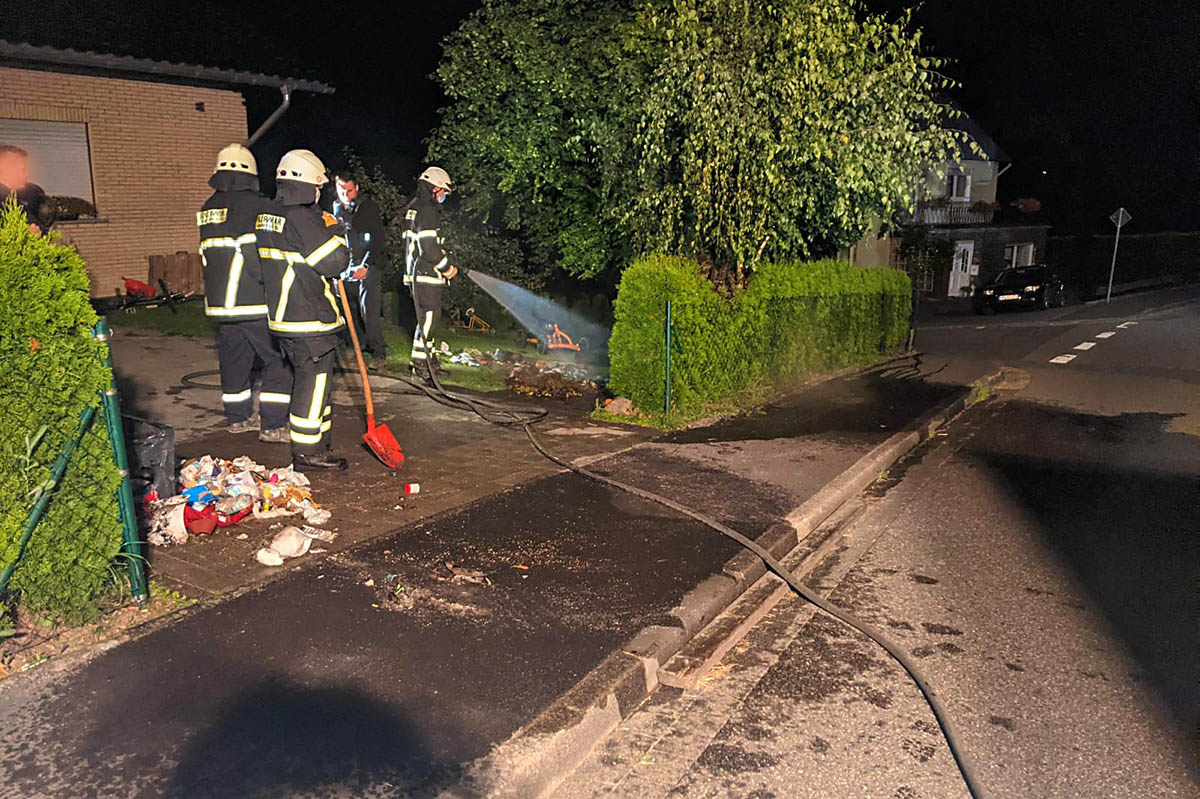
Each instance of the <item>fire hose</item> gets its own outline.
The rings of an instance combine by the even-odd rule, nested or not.
[[[566,460],[546,449],[533,431],[532,427],[547,418],[550,412],[545,408],[512,406],[450,391],[443,387],[430,360],[426,360],[427,380],[404,376],[397,378],[412,389],[404,394],[419,393],[444,406],[476,414],[485,421],[502,427],[520,428],[536,451],[555,464],[581,476],[663,506],[695,521],[731,539],[757,556],[799,596],[820,610],[870,638],[896,660],[919,688],[937,721],[970,795],[975,799],[983,799],[986,795],[974,768],[963,747],[941,699],[912,658],[898,645],[879,630],[822,597],[816,590],[799,579],[773,555],[751,538],[702,513],[664,496],[595,472]],[[218,372],[194,372],[182,379],[183,384],[194,387],[212,387],[194,382],[194,378]],[[426,352],[433,352],[429,342],[421,335]],[[414,300],[418,320],[421,313]]]

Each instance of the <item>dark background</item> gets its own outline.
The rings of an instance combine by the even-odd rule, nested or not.
[[[1130,232],[1200,229],[1200,3],[1195,0],[987,0],[927,0],[915,13],[929,51],[952,60],[945,72],[962,84],[956,96],[1015,160],[1000,183],[1001,201],[1030,196],[1043,200],[1046,220],[1063,232],[1111,230],[1107,213],[1124,204],[1136,218]],[[335,96],[297,94],[291,110],[255,148],[261,162],[270,164],[291,147],[309,147],[335,167],[347,145],[370,163],[379,163],[405,187],[419,168],[442,95],[430,77],[441,54],[440,40],[480,3],[476,0],[440,0],[311,4],[201,0],[179,3],[120,0],[89,4],[59,0],[20,3],[0,0],[0,39],[311,78],[335,85]],[[251,130],[274,109],[280,97],[272,90],[245,89]],[[867,0],[870,9],[894,15],[910,3],[900,0]]]

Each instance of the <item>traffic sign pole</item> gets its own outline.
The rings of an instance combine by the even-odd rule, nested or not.
[[[1119,244],[1120,235],[1122,227],[1131,220],[1131,216],[1122,206],[1110,216],[1110,220],[1115,224],[1117,229],[1114,241],[1114,245],[1106,298],[1106,303],[1110,303],[1112,287],[1115,273],[1115,266]]]

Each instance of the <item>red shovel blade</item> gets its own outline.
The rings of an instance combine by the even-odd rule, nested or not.
[[[363,434],[363,440],[380,461],[390,468],[399,469],[404,462],[405,458],[399,442],[384,423],[373,427]]]

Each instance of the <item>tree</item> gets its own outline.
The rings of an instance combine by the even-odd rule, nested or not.
[[[950,109],[937,96],[950,85],[937,73],[938,61],[923,55],[909,15],[892,22],[866,12],[853,0],[644,0],[489,0],[448,39],[438,75],[451,102],[431,143],[431,155],[452,165],[474,214],[500,218],[522,237],[534,258],[586,276],[621,267],[636,253],[652,251],[698,256],[742,273],[761,253],[772,260],[821,256],[859,239],[873,218],[889,219],[908,204],[923,167],[953,159],[955,136],[941,125]]]
[[[521,233],[532,261],[549,266],[559,265],[574,274],[593,276],[630,256],[628,235],[612,226],[609,161],[624,160],[634,122],[621,84],[641,63],[622,57],[623,31],[633,22],[637,0],[488,0],[445,41],[445,56],[436,73],[451,103],[441,111],[442,119],[430,142],[430,160],[445,164],[460,186],[467,211]]]

